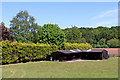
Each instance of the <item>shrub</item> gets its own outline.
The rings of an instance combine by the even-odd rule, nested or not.
[[[108,45],[104,44],[103,45],[97,44],[93,44],[91,45],[95,48],[109,48]]]
[[[38,44],[30,43],[32,44],[24,43],[20,43],[16,42],[10,43],[7,39],[6,41],[2,41],[2,62],[3,64],[7,64],[17,62],[21,62],[32,61],[45,58],[48,56],[46,55],[50,55],[53,51],[57,51],[58,50],[58,46],[54,45],[50,45],[52,46],[45,44]]]
[[[105,45],[100,45],[101,47],[99,48],[109,48],[108,45],[104,44]]]
[[[78,40],[78,43],[86,43],[86,39],[84,38],[82,38]]]
[[[99,44],[101,45],[105,45],[106,43],[106,39],[103,38],[99,40]]]
[[[113,38],[115,39],[111,39],[107,41],[108,46],[111,48],[113,48],[120,47],[119,42],[120,42],[119,39]]]
[[[68,50],[77,49],[91,49],[92,47],[90,44],[86,43],[79,43],[81,44],[75,43],[65,43],[64,50]]]
[[[58,49],[62,49],[61,46],[51,45],[47,44],[43,44],[37,43],[38,44],[30,43],[32,44],[28,43],[30,44],[26,43],[14,42],[11,43],[10,41],[6,40],[7,41],[2,41],[2,62],[3,64],[7,64],[21,62],[33,61],[37,60],[46,59],[47,56],[51,54],[51,53],[60,50]],[[92,47],[90,44],[86,43],[80,43],[82,44],[74,43],[67,43],[65,44],[63,49],[65,50],[78,49],[91,49]]]
[[[98,44],[95,44],[94,47],[96,48],[100,48],[102,47]]]
[[[65,42],[65,36],[64,32],[60,29],[58,25],[54,24],[56,25],[52,24],[45,24],[45,26],[44,24],[40,30],[39,28],[38,35],[38,41],[39,43],[43,43],[53,45],[63,46]]]

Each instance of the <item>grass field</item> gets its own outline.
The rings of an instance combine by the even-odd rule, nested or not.
[[[33,62],[23,63],[7,65],[2,65],[2,77],[5,78],[117,78],[118,76],[118,58],[116,57],[112,57],[107,60],[95,61],[89,61],[73,62],[55,62],[45,61]]]

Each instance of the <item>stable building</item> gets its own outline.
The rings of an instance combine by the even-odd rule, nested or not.
[[[64,61],[76,59],[91,60],[97,60],[108,59],[109,58],[108,51],[107,51],[103,49],[75,49],[73,50],[62,50],[54,52],[51,54],[49,60],[54,61]]]

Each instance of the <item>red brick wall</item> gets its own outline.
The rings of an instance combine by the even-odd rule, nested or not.
[[[112,56],[120,56],[120,48],[93,48],[96,49],[103,49],[107,50],[109,55]]]

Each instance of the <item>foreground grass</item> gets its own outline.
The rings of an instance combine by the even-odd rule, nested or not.
[[[107,60],[95,61],[89,61],[73,62],[52,62],[48,61],[34,62],[24,63],[9,65],[3,65],[2,68],[2,77],[5,78],[117,78],[118,76],[118,58],[114,57],[111,58]]]

